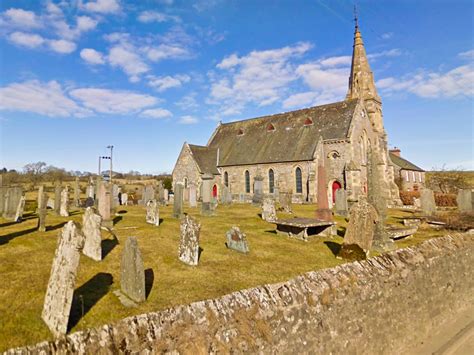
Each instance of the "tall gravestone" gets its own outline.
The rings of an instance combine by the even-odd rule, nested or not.
[[[4,186],[0,186],[0,216],[2,216],[4,212],[5,209],[6,197],[7,192],[8,188]]]
[[[340,216],[346,217],[348,213],[347,193],[343,188],[336,190],[335,195],[335,207],[336,213]]]
[[[146,185],[144,191],[144,204],[146,205],[147,202],[151,200],[155,199],[155,190],[153,186],[151,185]]]
[[[40,189],[39,201],[38,212],[38,225],[37,227],[39,232],[45,232],[46,230],[46,226],[47,206],[48,195],[45,193],[43,189]]]
[[[20,200],[17,207],[14,219],[14,221],[18,222],[22,222],[21,221],[23,217],[24,210],[26,199],[26,198],[23,194],[20,198]]]
[[[262,208],[262,219],[268,222],[271,222],[276,221],[277,217],[276,214],[275,203],[273,199],[271,198],[264,198]]]
[[[243,253],[248,253],[249,251],[249,247],[247,242],[246,235],[240,231],[239,227],[234,226],[230,230],[226,232],[226,247],[233,250]]]
[[[156,226],[159,226],[160,220],[159,210],[159,206],[156,200],[153,199],[148,201],[146,205],[146,223],[152,224]]]
[[[74,187],[74,206],[76,207],[80,207],[80,190],[79,179],[80,178],[76,177]]]
[[[69,221],[63,228],[59,236],[58,245],[56,249],[46,293],[42,314],[42,318],[45,322],[51,331],[56,337],[66,334],[67,330],[76,278],[77,271],[80,259],[80,253],[83,247],[84,242],[84,238],[78,226],[73,221]]]
[[[61,196],[62,189],[61,184],[58,180],[55,184],[55,190],[54,208],[54,212],[57,214],[55,215],[60,215]]]
[[[421,208],[424,214],[428,216],[433,216],[436,211],[436,207],[434,195],[433,191],[429,189],[426,188],[421,191],[420,198]]]
[[[285,213],[292,213],[292,194],[293,193],[284,191],[286,192],[281,191],[279,194],[279,202],[281,207]]]
[[[124,206],[128,205],[128,193],[122,193],[121,199],[122,201],[122,205],[126,205]]]
[[[95,189],[93,185],[89,185],[86,190],[86,195],[89,199],[89,197],[93,199],[94,199],[95,191]]]
[[[23,191],[21,187],[11,187],[6,190],[3,217],[10,220],[15,220],[15,216],[22,196],[23,195]]]
[[[474,198],[473,200],[474,191],[470,189],[460,189],[458,192],[457,199],[457,203],[459,211],[463,213],[468,213],[473,212],[474,208]]]
[[[113,184],[112,187],[112,196],[111,194],[112,202],[112,208],[117,208],[115,207],[119,206],[119,200],[118,195],[120,190],[118,186],[119,185]]]
[[[252,199],[252,204],[255,205],[261,205],[263,200],[263,177],[259,176],[256,176],[254,182],[254,191]]]
[[[69,191],[67,186],[61,191],[60,206],[60,216],[64,217],[68,217],[69,215]]]
[[[201,225],[194,219],[187,214],[182,220],[180,226],[180,237],[179,254],[179,258],[182,262],[192,266],[197,266],[199,259],[199,241],[200,231]]]
[[[44,191],[44,186],[42,185],[40,185],[38,189],[37,204],[37,211],[39,211],[41,207],[42,199]]]
[[[213,175],[209,174],[205,174],[202,176],[201,195],[202,197],[201,214],[204,215],[208,216],[213,214],[212,201],[211,196],[212,198],[212,189]]]
[[[333,219],[331,210],[329,208],[327,185],[326,171],[325,167],[323,163],[319,163],[317,171],[317,205],[318,207],[316,211],[316,218],[323,221],[332,221]]]
[[[165,203],[164,198],[164,190],[163,183],[162,181],[158,181],[157,186],[157,196],[158,202],[159,204],[163,204]]]
[[[178,183],[176,184],[175,185],[174,193],[173,210],[173,217],[176,218],[181,218],[183,214],[183,185]]]
[[[227,205],[232,203],[232,196],[229,187],[225,185],[223,185],[221,191],[221,202],[223,205]]]
[[[145,274],[143,261],[136,237],[129,237],[126,241],[121,262],[121,289],[124,294],[132,300],[136,302],[142,302],[146,300],[145,279]]]
[[[111,217],[111,203],[110,192],[107,184],[101,183],[100,185],[98,199],[98,211],[102,218],[102,226],[109,228],[113,228],[113,221]]]
[[[85,255],[97,261],[102,261],[101,233],[100,229],[101,227],[102,217],[96,213],[93,207],[87,207],[84,213],[82,221],[82,232],[85,239],[83,251],[84,255]]]
[[[165,205],[168,205],[169,197],[169,191],[168,189],[164,189],[163,192],[163,197]]]
[[[189,187],[189,206],[192,207],[197,207],[197,189],[195,184],[190,184]]]
[[[101,184],[102,186],[102,178],[99,174],[96,178],[95,188],[95,192],[94,199],[97,204],[98,204],[99,195],[100,189]]]

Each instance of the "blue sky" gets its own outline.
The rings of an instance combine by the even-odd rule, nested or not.
[[[137,170],[146,173],[171,172],[184,141],[205,145],[219,121],[227,122],[343,100],[346,94],[353,37],[353,1],[339,0],[276,1],[268,0],[152,0],[134,1],[112,0],[46,1],[1,0],[0,6],[0,166],[19,169],[29,162],[41,161],[70,170],[97,171],[97,156],[107,153],[106,145],[114,145],[115,171]],[[473,134],[474,58],[473,29],[473,2],[457,0],[427,1],[358,1],[359,23],[383,105],[384,120],[390,146],[400,147],[405,158],[428,170],[435,167],[474,169]]]

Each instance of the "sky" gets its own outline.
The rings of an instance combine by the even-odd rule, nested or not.
[[[205,145],[220,121],[228,122],[344,100],[347,90],[354,31],[353,0],[151,0],[132,1],[118,0],[29,0],[0,0],[0,167],[21,170],[25,164],[40,161],[65,169],[97,172],[98,156],[109,154],[107,146],[114,145],[114,170],[124,172],[132,170],[148,173],[171,172],[184,142]],[[474,170],[473,116],[474,79],[473,2],[468,0],[374,1],[357,1],[359,25],[383,105],[384,122],[390,148],[399,147],[404,158],[427,170],[437,168]]]

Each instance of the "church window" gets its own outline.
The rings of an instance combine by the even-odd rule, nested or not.
[[[228,173],[226,172],[224,172],[224,182],[225,186],[229,187],[228,186]]]
[[[270,132],[275,131],[275,128],[273,124],[271,123],[270,122],[267,126],[267,131]]]
[[[304,122],[304,125],[307,126],[312,125],[313,123],[312,119],[310,118],[306,118]]]
[[[184,188],[187,188],[188,186],[188,179],[186,178],[184,178]]]
[[[338,159],[340,156],[340,154],[336,151],[332,151],[328,154],[328,158],[332,160]]]
[[[298,167],[297,166],[295,173],[296,191],[296,193],[302,193],[302,173],[300,168]]]
[[[239,135],[240,136],[244,134],[244,131],[240,128],[237,133],[237,135]]]
[[[274,171],[271,169],[270,169],[268,174],[269,180],[269,193],[274,193]]]
[[[406,181],[409,182],[410,181],[409,178],[409,173],[410,172],[406,171],[405,172]]]
[[[250,175],[248,170],[246,170],[245,173],[245,191],[246,193],[250,193]]]

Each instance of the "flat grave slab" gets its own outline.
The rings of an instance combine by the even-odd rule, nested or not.
[[[308,241],[310,237],[321,236],[331,236],[334,232],[333,230],[336,223],[334,222],[323,221],[315,218],[293,218],[291,219],[281,219],[271,222],[272,223],[276,224],[276,230],[277,234],[282,234],[287,236],[291,238],[296,238],[301,240]]]

